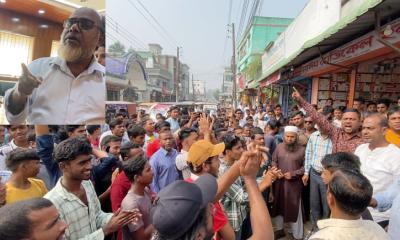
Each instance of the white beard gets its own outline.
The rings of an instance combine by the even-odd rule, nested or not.
[[[67,62],[76,62],[80,60],[84,56],[84,52],[82,48],[80,47],[72,47],[63,43],[59,45],[58,53],[59,57],[63,59]]]

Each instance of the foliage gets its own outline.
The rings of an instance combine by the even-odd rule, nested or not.
[[[116,42],[109,46],[108,51],[108,53],[116,55],[124,55],[125,53],[125,46],[119,41]]]

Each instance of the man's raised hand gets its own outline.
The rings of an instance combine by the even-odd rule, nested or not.
[[[28,96],[28,95],[32,94],[33,90],[39,86],[42,82],[42,78],[40,77],[36,77],[28,70],[27,66],[23,63],[21,65],[23,73],[21,74],[23,75],[19,78],[18,85],[18,92],[20,93]]]

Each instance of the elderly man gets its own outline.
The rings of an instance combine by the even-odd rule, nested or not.
[[[94,56],[95,49],[102,40],[104,29],[100,16],[95,10],[88,8],[79,8],[64,23],[60,41],[60,46],[58,51],[59,57],[54,58],[48,57],[35,60],[28,67],[22,64],[23,73],[18,82],[13,88],[8,90],[5,95],[5,102],[7,119],[11,123],[22,123],[26,121],[32,124],[73,124],[96,123],[104,122],[105,114],[105,94],[106,90],[105,79],[105,68],[97,62]]]
[[[286,126],[284,132],[284,142],[278,145],[272,156],[272,165],[281,170],[284,177],[276,181],[273,187],[274,191],[274,199],[272,216],[275,216],[275,222],[277,230],[276,235],[276,239],[284,235],[283,229],[284,223],[290,223],[290,226],[294,239],[303,239],[303,218],[301,198],[303,185],[302,180],[302,176],[304,173],[304,167],[305,147],[300,145],[298,142],[298,128],[294,126]]]

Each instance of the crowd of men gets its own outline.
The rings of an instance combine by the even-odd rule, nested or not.
[[[14,125],[0,126],[0,217],[0,239],[143,239],[278,239],[285,236],[294,239],[399,239],[400,233],[400,105],[394,104],[376,112],[370,106],[366,109],[362,100],[357,98],[352,109],[334,108],[330,101],[322,109],[307,103],[297,91],[292,94],[297,105],[288,117],[284,116],[280,106],[261,105],[254,109],[236,109],[231,111],[221,108],[212,114],[195,112],[173,106],[166,117],[158,114],[155,119],[142,111],[136,116],[130,117],[119,113],[105,125],[70,125],[64,126],[48,125]],[[305,231],[305,222],[311,221],[311,231]]]

